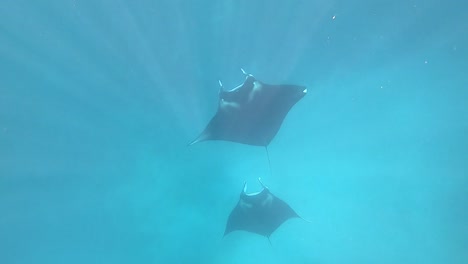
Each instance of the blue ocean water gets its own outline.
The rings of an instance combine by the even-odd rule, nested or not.
[[[411,0],[379,1],[362,0],[222,1],[143,0],[139,1],[107,0],[3,0],[0,5],[0,264],[47,263],[450,263],[468,263],[468,40],[465,17],[467,4],[462,1]],[[219,141],[187,146],[201,131],[216,111],[220,78],[226,87],[234,87],[244,80],[241,67],[267,83],[290,83],[307,85],[309,93],[289,113],[278,134],[269,146],[271,172],[264,148]],[[271,246],[264,237],[244,232],[235,232],[223,238],[226,219],[237,201],[244,181],[249,184],[249,190],[259,190],[258,177],[311,224],[299,219],[289,220],[271,236]]]

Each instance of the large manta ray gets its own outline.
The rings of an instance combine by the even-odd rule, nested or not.
[[[258,80],[252,74],[247,74],[242,70],[246,77],[244,83],[229,91],[224,91],[220,81],[221,88],[219,94],[219,101],[218,110],[205,129],[190,145],[203,141],[210,140],[222,140],[236,142],[244,144],[260,146],[267,146],[277,133],[284,119],[291,108],[307,93],[307,89],[303,86],[293,85],[274,85],[266,84]]]
[[[244,187],[240,195],[240,199],[228,218],[224,235],[225,236],[231,232],[238,230],[241,230],[250,232],[265,236],[269,239],[270,235],[282,224],[289,219],[294,218],[302,218],[286,203],[271,193],[269,189],[258,179],[263,188],[260,192],[248,194],[246,192],[246,185],[244,182]]]

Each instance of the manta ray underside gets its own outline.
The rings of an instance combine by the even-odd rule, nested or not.
[[[265,236],[269,239],[270,235],[287,220],[293,218],[301,218],[289,205],[279,198],[272,194],[266,186],[259,180],[263,188],[259,193],[246,194],[246,185],[244,182],[244,187],[237,204],[230,214],[226,226],[224,236],[236,230],[241,230],[250,232]]]
[[[274,85],[266,84],[258,80],[252,74],[247,74],[242,70],[246,77],[244,83],[229,91],[224,91],[220,81],[221,88],[219,94],[219,100],[218,109],[215,115],[208,124],[204,130],[190,145],[203,141],[210,140],[222,140],[257,146],[267,146],[278,132],[282,123],[290,109],[307,93],[306,87],[297,85]]]

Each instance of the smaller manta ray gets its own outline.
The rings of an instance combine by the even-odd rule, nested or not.
[[[264,186],[259,177],[259,181],[263,188],[260,192],[248,194],[246,192],[246,183],[244,183],[243,191],[241,192],[239,201],[236,206],[232,211],[228,219],[224,235],[225,236],[233,231],[241,230],[250,232],[265,236],[269,239],[270,235],[281,225],[290,218],[301,218],[290,206],[270,192],[268,188]]]
[[[297,85],[274,85],[266,84],[258,80],[252,75],[247,73],[241,69],[246,76],[244,83],[229,91],[224,91],[221,81],[219,81],[220,87],[218,109],[215,115],[208,124],[204,130],[190,145],[203,141],[210,140],[222,140],[257,146],[267,146],[278,132],[283,121],[289,111],[307,92],[306,87]]]

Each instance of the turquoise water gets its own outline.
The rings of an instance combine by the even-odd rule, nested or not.
[[[468,38],[465,19],[467,6],[460,1],[248,1],[244,0],[198,1],[47,0],[43,1],[3,0],[0,5],[0,263],[297,263],[468,263],[468,90]],[[269,147],[272,174],[263,148],[224,142],[205,142],[187,148],[188,143],[198,135],[216,111],[219,78],[227,88],[243,82],[241,67],[264,82],[307,85],[309,93],[291,111]],[[244,180],[252,191],[259,190],[258,177],[311,224],[299,219],[289,220],[271,236],[271,246],[265,238],[251,233],[236,232],[222,238],[227,217],[237,202]]]

